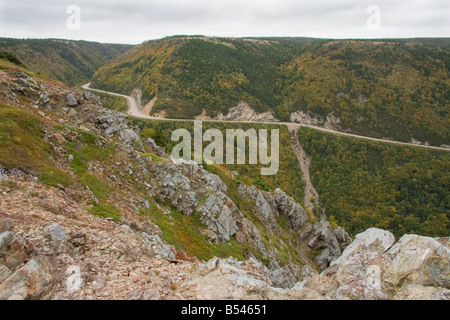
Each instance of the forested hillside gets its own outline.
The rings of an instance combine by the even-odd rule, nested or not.
[[[450,54],[448,50],[411,43],[397,42],[348,41],[332,41],[315,46],[282,67],[284,78],[282,98],[278,113],[285,112],[282,117],[286,119],[290,112],[298,110],[309,111],[325,116],[332,112],[336,116],[341,119],[341,126],[345,129],[362,134],[381,138],[387,137],[402,141],[411,141],[412,138],[438,145],[448,142],[450,123],[449,107],[450,103]]]
[[[449,152],[429,150],[421,148],[407,147],[348,137],[338,136],[306,128],[299,128],[299,140],[312,160],[310,172],[313,182],[319,193],[321,201],[331,222],[341,225],[351,234],[356,234],[370,227],[377,227],[392,231],[397,236],[414,233],[430,236],[448,236],[450,229],[450,156]]]
[[[0,48],[6,51],[12,52],[28,67],[46,76],[63,82],[70,85],[78,85],[88,82],[96,70],[109,62],[131,48],[131,45],[111,44],[105,44],[93,42],[52,39],[20,39],[0,38]]]
[[[450,102],[450,54],[447,39],[355,40],[319,40],[299,38],[236,39],[196,37],[173,37],[160,40],[144,42],[96,72],[92,80],[93,87],[130,95],[134,89],[141,89],[143,106],[156,95],[158,99],[152,110],[152,114],[162,113],[171,118],[194,118],[206,110],[206,115],[213,117],[220,113],[227,114],[228,110],[243,100],[258,112],[273,110],[278,120],[289,121],[293,112],[302,111],[316,117],[325,117],[331,114],[340,119],[340,130],[378,137],[385,137],[408,142],[414,139],[436,145],[449,144],[450,119],[448,109]]]
[[[206,110],[207,115],[214,116],[220,112],[225,113],[240,101],[245,100],[256,110],[262,112],[275,107],[278,103],[278,67],[289,60],[296,51],[312,40],[306,39],[287,40],[277,39],[256,40],[252,39],[214,39],[202,37],[173,37],[155,41],[148,41],[134,48],[118,59],[96,72],[92,80],[92,87],[129,94],[136,88],[141,89],[144,104],[157,95],[159,99],[153,109],[153,113],[165,111],[168,117],[177,118],[192,118]]]

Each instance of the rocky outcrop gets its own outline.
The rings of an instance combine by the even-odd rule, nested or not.
[[[174,260],[175,260],[175,258],[174,249],[163,243],[159,235],[158,234],[150,235],[144,232],[142,235],[146,242],[148,242],[149,247],[155,252],[157,258],[161,259]]]
[[[0,300],[13,300],[36,299],[40,298],[48,291],[53,280],[51,273],[52,269],[51,265],[46,257],[42,256],[35,256],[33,246],[27,239],[17,236],[14,232],[6,231],[0,235]]]
[[[287,219],[289,223],[289,228],[294,231],[298,230],[301,227],[309,220],[309,218],[302,206],[297,203],[291,198],[287,196],[285,192],[280,189],[277,189],[273,192],[262,191],[253,186],[247,186],[243,184],[240,184],[238,190],[241,197],[252,199],[255,203],[255,212],[262,221],[264,221],[268,229],[273,233],[279,234],[281,231],[280,227],[277,222],[277,219],[280,215]]]
[[[434,286],[450,289],[450,243],[449,239],[436,239],[414,235],[404,235],[385,255],[387,267],[383,275],[383,281],[388,287],[393,289],[409,285]]]
[[[294,123],[298,123],[304,125],[322,127],[329,130],[339,131],[341,129],[340,124],[340,119],[336,117],[333,113],[328,114],[326,117],[310,112],[297,111],[292,113],[290,117],[290,121]]]
[[[117,133],[122,142],[129,147],[133,149],[137,148],[138,151],[143,152],[144,148],[141,141],[138,128],[132,126],[130,121],[127,115],[117,112],[109,110],[99,110],[99,116],[95,122],[95,130],[100,133],[104,134],[111,139]]]
[[[180,212],[185,215],[189,216],[196,213],[201,215],[200,222],[206,225],[210,239],[215,242],[220,243],[228,242],[234,235],[239,242],[248,243],[255,247],[265,255],[267,254],[259,233],[253,223],[245,218],[230,198],[226,195],[227,187],[218,176],[208,172],[201,167],[194,163],[190,164],[176,164],[164,162],[159,162],[152,165],[151,170],[158,188],[157,192],[165,199],[169,200],[172,205]]]
[[[208,120],[231,121],[244,121],[267,122],[278,122],[279,120],[274,117],[273,112],[270,111],[262,113],[257,113],[246,101],[241,101],[237,106],[230,108],[229,112],[225,115],[219,113],[216,117],[212,118],[207,116],[205,109],[202,114],[196,117],[196,120]]]
[[[384,230],[373,228],[371,228],[356,236],[354,240],[346,249],[340,257],[331,263],[331,265],[356,264],[365,261],[371,260],[383,253],[393,245],[395,241],[393,234]]]
[[[169,156],[166,152],[165,148],[158,146],[154,140],[150,138],[147,138],[145,141],[153,153],[161,157],[168,158]]]
[[[394,245],[395,240],[393,235],[387,231],[372,228],[356,236],[355,240],[348,246],[340,257],[331,263],[331,266],[320,275],[323,281],[334,281],[339,285],[334,289],[324,293],[334,299],[379,299],[415,297],[424,297],[436,299],[450,298],[449,283],[450,278],[449,249],[449,239],[435,239],[413,235],[405,235]]]
[[[333,229],[327,221],[323,220],[322,221],[308,225],[304,232],[300,235],[300,240],[307,241],[309,250],[320,252],[315,261],[318,264],[320,269],[323,270],[329,266],[331,262],[341,256],[341,249],[345,248],[351,241],[350,236],[341,228]]]
[[[68,106],[73,107],[78,106],[78,101],[73,93],[69,93],[67,96],[67,98]]]

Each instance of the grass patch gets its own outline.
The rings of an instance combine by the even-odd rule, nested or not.
[[[149,153],[139,153],[140,156],[144,158],[151,158],[153,162],[167,162],[167,159],[162,158],[156,155],[157,154]]]
[[[81,134],[78,140],[67,144],[68,152],[73,155],[73,160],[70,165],[73,172],[79,177],[79,181],[87,186],[97,198],[103,200],[107,199],[108,195],[111,190],[108,184],[88,171],[88,163],[91,161],[98,161],[105,164],[109,164],[112,162],[111,157],[112,152],[115,150],[115,146],[102,147],[96,146],[96,141],[100,138],[94,134],[78,130],[74,130]]]
[[[60,185],[66,187],[72,184],[73,184],[73,180],[70,174],[56,168],[47,168],[47,171],[40,173],[38,177],[40,182],[41,182],[49,186],[56,187]]]
[[[107,199],[108,196],[111,189],[108,184],[91,174],[87,173],[84,173],[80,178],[80,182],[81,182],[89,187],[89,188],[96,198],[103,200]]]
[[[172,210],[170,217],[161,213],[157,208],[156,204],[152,198],[150,202],[151,206],[150,209],[142,211],[143,214],[149,217],[151,221],[157,224],[161,229],[163,233],[163,239],[168,243],[175,246],[177,250],[186,252],[187,255],[196,257],[201,260],[206,261],[216,256],[226,258],[231,256],[241,260],[245,260],[251,251],[257,258],[262,255],[249,245],[238,243],[233,237],[229,242],[221,244],[211,243],[206,235],[202,233],[202,224],[200,221],[200,215],[195,215],[188,218],[175,210]]]
[[[121,219],[121,214],[120,210],[115,207],[115,206],[105,203],[101,204],[98,204],[88,210],[89,213],[106,218],[112,218],[115,222],[119,222]]]
[[[0,104],[0,164],[4,167],[9,169],[14,168],[18,168],[27,171],[34,171],[39,172],[43,170],[46,166],[50,165],[49,157],[50,153],[50,146],[43,139],[44,133],[42,124],[40,120],[32,114],[20,109]]]
[[[72,184],[73,180],[69,174],[53,166],[49,158],[51,155],[51,147],[43,138],[44,134],[43,125],[41,121],[34,115],[26,111],[16,108],[0,104],[0,164],[7,169],[17,168],[25,171],[29,171],[37,173],[39,181],[49,186],[56,187],[59,185],[67,186]]]

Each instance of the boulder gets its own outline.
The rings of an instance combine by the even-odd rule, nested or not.
[[[145,240],[156,255],[156,257],[160,259],[175,260],[175,255],[171,248],[167,245],[162,242],[161,238],[157,235],[150,235],[144,232],[143,231],[143,236],[144,240]]]
[[[382,254],[394,244],[395,238],[393,234],[388,231],[374,228],[369,228],[364,232],[356,235],[355,240],[347,247],[339,258],[331,262],[330,266],[344,264],[354,264],[360,261],[368,261]]]
[[[78,102],[76,98],[74,93],[69,93],[67,96],[68,105],[71,107],[74,107],[78,105]]]
[[[60,224],[59,224],[55,222],[51,224],[45,229],[45,232],[48,238],[53,241],[60,242],[65,242],[67,239],[66,235],[63,229]]]
[[[0,258],[2,258],[5,265],[9,270],[13,271],[19,266],[24,263],[27,259],[28,254],[33,250],[32,245],[24,238],[18,237],[14,232],[8,231],[0,234]]]
[[[383,281],[395,288],[410,284],[418,284],[424,286],[437,286],[445,288],[450,288],[450,249],[439,242],[435,239],[416,235],[404,235],[390,250],[386,252],[386,259],[391,262],[383,276]]]
[[[119,135],[123,142],[127,143],[127,144],[137,140],[140,140],[139,136],[131,129],[124,129],[119,132]]]
[[[52,269],[48,260],[42,256],[38,256],[29,261],[26,265],[16,271],[3,282],[0,285],[0,300],[13,300],[36,299],[41,298],[50,288],[53,280],[52,275]]]

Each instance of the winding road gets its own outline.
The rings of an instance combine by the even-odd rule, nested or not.
[[[272,122],[250,121],[235,121],[213,120],[201,120],[204,122],[238,123],[272,124],[277,125],[286,125],[291,132],[296,131],[301,127],[309,127],[321,131],[331,133],[338,135],[347,136],[356,138],[369,140],[400,145],[417,147],[445,151],[450,151],[450,149],[442,147],[415,144],[411,143],[376,138],[331,130],[316,126],[287,122]],[[134,98],[130,96],[120,94],[97,89],[90,88],[90,82],[82,86],[83,89],[104,93],[125,98],[129,103],[128,115],[139,118],[145,119],[165,121],[181,121],[192,122],[192,119],[179,119],[159,118],[146,115],[141,113]]]

